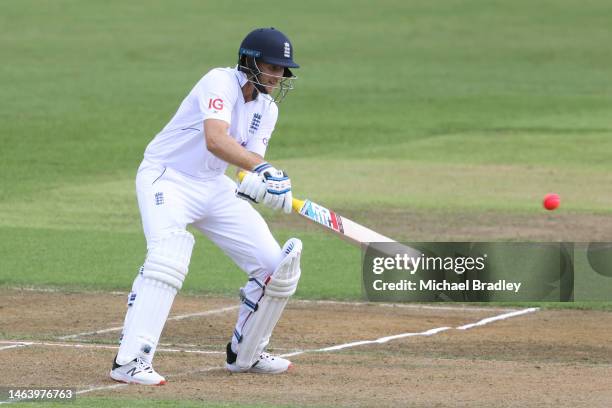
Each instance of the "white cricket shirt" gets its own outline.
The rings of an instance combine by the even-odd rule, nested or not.
[[[278,107],[268,95],[261,94],[253,101],[245,103],[241,88],[247,81],[246,75],[235,68],[217,68],[208,72],[194,87],[181,104],[173,118],[149,144],[144,153],[145,160],[169,167],[196,178],[208,179],[224,173],[229,163],[218,158],[207,150],[203,125],[204,120],[211,118],[223,120],[229,124],[229,135],[248,150],[264,156],[267,145],[275,126],[278,115]]]

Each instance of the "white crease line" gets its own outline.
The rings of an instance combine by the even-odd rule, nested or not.
[[[197,348],[209,346],[215,347],[219,344],[196,344],[176,343],[158,343],[158,347],[170,347],[177,348],[175,347],[184,348]]]
[[[221,354],[225,355],[227,353],[224,351],[202,350],[198,350],[178,349],[172,349],[162,348],[157,351],[166,352],[192,353],[197,354]]]
[[[187,314],[170,317],[166,320],[170,321],[181,320],[194,317],[198,317],[211,315],[218,314],[238,309],[239,305],[232,306],[216,309],[206,311],[202,312],[198,312]],[[83,336],[100,334],[119,331],[123,329],[123,325],[109,328],[93,331],[74,334],[58,337],[59,340],[63,340],[72,339]]]
[[[84,389],[76,392],[77,395],[83,394],[100,390],[104,390],[118,388],[127,386],[130,384],[122,383],[118,383],[120,384],[116,384],[105,386],[95,386],[91,388]]]
[[[341,344],[324,348],[298,351],[281,355],[281,357],[290,357],[312,352],[323,352],[334,351],[352,347],[370,344],[381,344],[392,340],[409,337],[422,336],[429,336],[452,329],[451,327],[439,327],[422,332],[410,333],[404,333],[380,338],[373,340],[366,340]],[[534,312],[539,310],[539,308],[530,308],[522,310],[516,311],[486,318],[473,323],[457,327],[454,329],[461,330],[466,330],[475,327],[483,326],[490,323]]]
[[[239,307],[239,305],[235,305],[222,308],[207,311],[188,314],[176,316],[170,318],[167,320],[180,320],[193,317],[198,317],[222,313],[228,311],[237,310]]]
[[[456,329],[461,330],[466,330],[471,328],[485,325],[495,321],[502,320],[509,318],[534,312],[539,310],[539,308],[530,308],[526,309],[503,314],[483,319],[475,323],[465,325],[457,327]]]
[[[404,333],[396,335],[383,337],[373,340],[366,340],[341,344],[333,346],[318,349],[304,350],[281,355],[281,357],[290,357],[312,352],[323,352],[334,351],[369,344],[382,344],[392,340],[408,337],[423,336],[430,336],[451,329],[451,327],[439,327],[422,332]]]
[[[120,291],[100,291],[96,290],[88,291],[67,291],[66,289],[58,288],[43,288],[32,286],[26,286],[22,287],[16,286],[11,287],[7,287],[6,289],[11,290],[28,292],[51,293],[74,294],[84,293],[101,294],[120,295],[125,296],[130,292]]]
[[[31,344],[29,343],[19,342],[19,344],[13,344],[8,346],[0,347],[0,351],[3,350],[15,348],[25,347]],[[10,343],[8,342],[0,342],[0,343],[5,344]],[[12,343],[14,342],[9,342]]]
[[[118,331],[122,330],[123,326],[115,326],[117,327],[113,327],[105,329],[98,330],[96,331],[84,332],[68,335],[58,337],[59,340],[65,340],[77,338],[83,336],[93,335],[106,333]]]
[[[115,350],[119,348],[119,346],[110,345],[94,344],[70,343],[44,342],[29,342],[19,342],[19,344],[14,344],[10,346],[0,348],[0,349],[30,346],[66,347],[67,348],[80,348],[103,349],[110,349]],[[171,348],[158,348],[157,351],[162,352],[181,352],[199,354],[226,354],[222,351],[201,350],[197,349],[195,350]],[[0,344],[17,343],[12,341],[0,341]]]

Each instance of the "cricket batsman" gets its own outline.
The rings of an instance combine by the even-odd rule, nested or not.
[[[228,371],[271,374],[286,372],[291,366],[291,361],[265,353],[272,332],[288,300],[296,290],[300,274],[301,241],[293,237],[280,248],[263,219],[250,203],[261,203],[273,209],[291,213],[292,199],[291,181],[286,174],[263,159],[278,116],[278,104],[293,87],[294,76],[291,69],[300,67],[293,61],[293,45],[283,33],[273,28],[260,28],[249,33],[241,43],[237,67],[213,69],[201,78],[182,102],[173,118],[148,145],[136,177],[136,190],[147,247],[146,259],[132,286],[119,350],[110,372],[111,378],[120,382],[153,385],[164,385],[167,380],[153,369],[152,363],[158,342],[175,297],[187,275],[195,237],[185,229],[190,224],[215,243],[247,274],[248,280],[240,291],[240,306],[236,325],[226,349]],[[229,163],[248,172],[239,186],[224,174]]]

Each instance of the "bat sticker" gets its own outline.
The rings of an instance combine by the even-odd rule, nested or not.
[[[334,212],[313,202],[306,200],[300,211],[300,214],[339,233],[344,233],[342,222],[342,218]]]

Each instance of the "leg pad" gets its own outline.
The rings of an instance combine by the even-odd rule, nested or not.
[[[250,368],[258,356],[263,350],[289,299],[296,291],[301,272],[300,267],[300,259],[303,245],[299,239],[291,238],[283,247],[285,256],[268,280],[264,289],[264,294],[254,311],[247,320],[243,328],[242,333],[238,333],[238,338],[241,340],[238,347],[236,363],[242,370]]]
[[[180,290],[187,274],[192,251],[195,241],[192,234],[184,230],[177,230],[169,233],[161,238],[150,251],[143,266],[143,277],[165,283],[173,287],[177,290]]]

